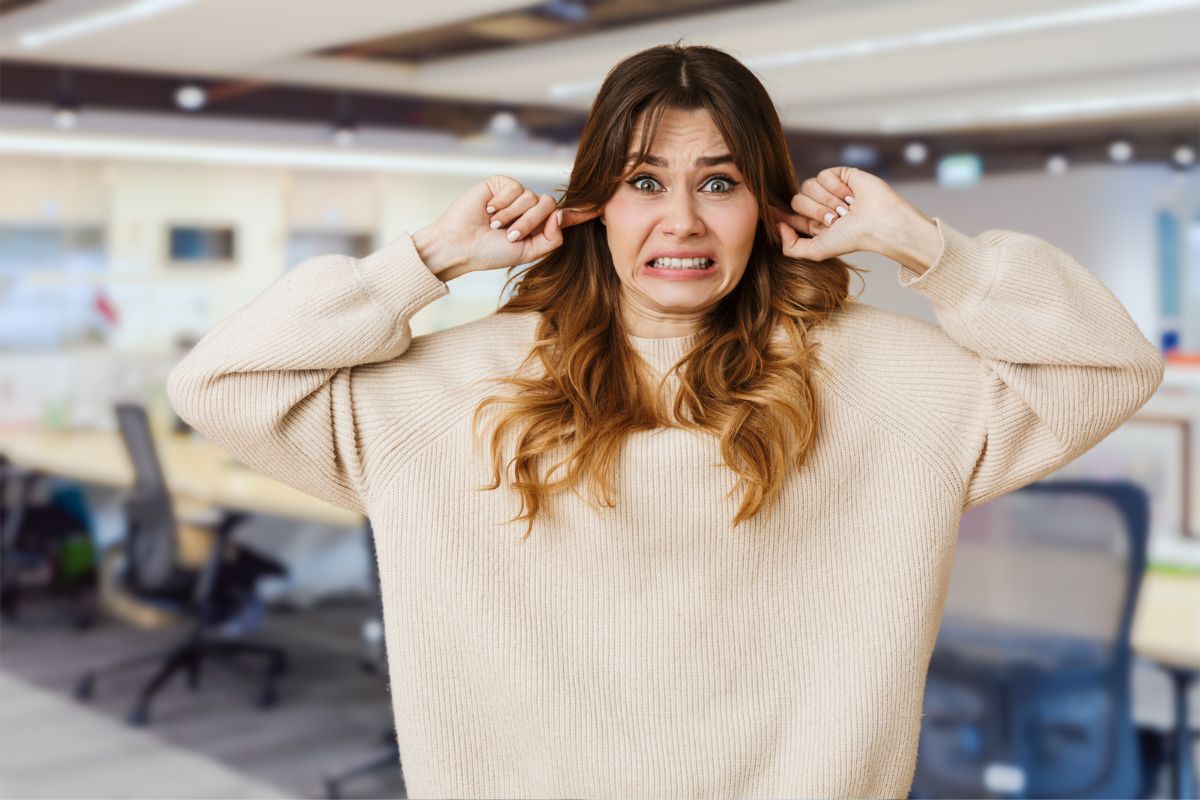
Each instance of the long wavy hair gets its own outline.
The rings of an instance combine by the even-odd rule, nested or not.
[[[513,393],[485,397],[474,410],[475,452],[482,444],[477,428],[485,406],[509,404],[493,431],[490,444],[494,480],[477,490],[495,490],[501,483],[502,440],[507,431],[514,434],[512,487],[521,495],[520,513],[508,521],[528,520],[524,541],[552,492],[573,487],[586,477],[593,509],[598,493],[613,508],[613,472],[623,441],[630,433],[674,425],[718,436],[723,461],[739,478],[725,498],[740,485],[746,488],[732,527],[753,516],[780,492],[789,466],[802,467],[816,441],[818,412],[812,374],[816,348],[806,333],[849,302],[849,271],[859,269],[836,258],[819,262],[786,257],[768,206],[787,211],[799,187],[779,116],[767,91],[747,67],[724,51],[706,46],[681,46],[678,42],[646,49],[619,62],[607,75],[587,117],[570,177],[557,207],[598,211],[639,164],[625,164],[635,125],[642,119],[640,143],[652,143],[663,111],[707,109],[758,202],[759,222],[743,278],[708,312],[688,353],[653,387],[640,353],[627,340],[619,309],[620,283],[599,217],[563,230],[563,245],[505,281],[505,289],[516,280],[513,293],[494,314],[537,312],[541,315],[532,348],[519,371],[539,359],[543,373],[494,379],[511,385]],[[668,417],[659,392],[672,372],[681,381]],[[540,478],[538,464],[555,454],[563,456]],[[550,475],[565,464],[566,474],[552,481]],[[777,347],[778,329],[787,343]]]

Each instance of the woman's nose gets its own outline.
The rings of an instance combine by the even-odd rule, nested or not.
[[[704,225],[696,207],[694,197],[684,192],[670,199],[664,212],[663,226],[665,230],[673,233],[680,238],[704,232]]]

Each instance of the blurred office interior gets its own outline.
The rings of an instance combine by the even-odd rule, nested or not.
[[[626,54],[672,41],[721,47],[751,66],[774,96],[800,180],[845,164],[877,173],[920,208],[973,235],[991,227],[1028,232],[1064,248],[1107,284],[1168,362],[1163,386],[1138,413],[1099,445],[1041,483],[1061,486],[1001,499],[964,517],[957,568],[929,687],[914,797],[1086,797],[1107,779],[1147,797],[1194,797],[1200,661],[1200,168],[1200,0],[866,0],[851,4],[769,0],[456,0],[427,4],[353,0],[0,0],[0,483],[4,613],[0,649],[0,794],[7,797],[405,797],[391,717],[370,528],[366,520],[242,467],[179,421],[164,397],[165,375],[195,340],[307,256],[334,252],[360,256],[428,223],[472,184],[507,173],[539,193],[565,184],[589,104],[606,71]],[[126,585],[132,485],[158,474],[171,501],[178,565],[201,576],[225,542],[237,554],[209,594],[227,605],[139,596]],[[486,316],[501,300],[504,270],[464,275],[412,321],[417,336]],[[928,301],[897,284],[893,261],[862,252],[846,259],[869,270],[861,301],[936,322]],[[151,692],[153,675],[201,629],[247,646],[239,657],[188,660]],[[1021,694],[1035,651],[1042,676],[1086,652],[1098,680]],[[980,618],[1023,621],[1038,635],[985,648],[975,638]],[[1025,711],[1053,719],[1030,743],[999,731]]]

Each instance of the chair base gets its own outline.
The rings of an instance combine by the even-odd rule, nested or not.
[[[206,660],[211,657],[227,659],[237,655],[252,655],[265,658],[267,663],[256,704],[259,708],[268,709],[277,703],[277,681],[287,670],[286,653],[281,647],[261,643],[227,640],[211,637],[201,628],[192,631],[184,640],[165,651],[158,651],[128,659],[85,673],[76,684],[75,697],[86,701],[93,696],[96,678],[100,675],[151,661],[161,660],[160,667],[144,687],[126,719],[133,725],[144,726],[150,722],[150,708],[155,696],[177,672],[186,671],[189,688],[196,691],[199,687],[202,668]]]

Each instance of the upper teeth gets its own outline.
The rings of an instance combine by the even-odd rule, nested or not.
[[[653,262],[654,267],[667,268],[704,268],[708,266],[712,263],[711,259],[705,258],[656,258]]]

